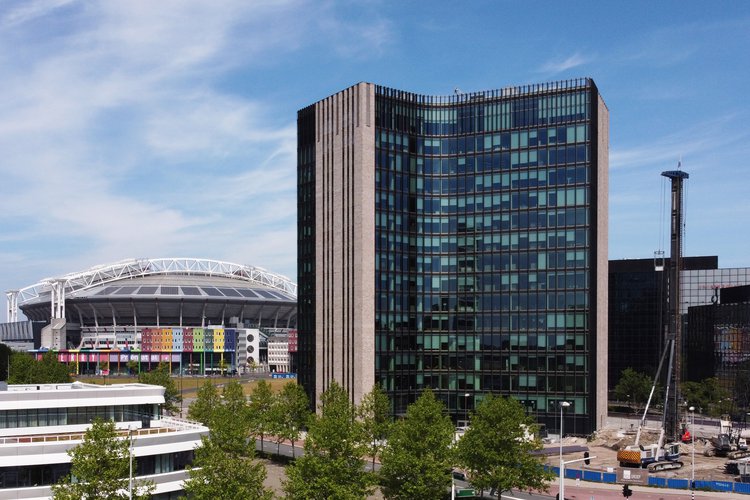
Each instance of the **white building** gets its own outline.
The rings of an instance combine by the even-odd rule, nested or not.
[[[159,499],[177,498],[188,475],[184,467],[192,462],[194,449],[199,445],[201,436],[208,433],[208,429],[200,424],[177,418],[161,416],[161,406],[164,402],[164,387],[134,383],[109,385],[104,386],[75,382],[71,384],[0,385],[0,499],[46,499],[51,497],[51,485],[70,473],[70,458],[67,451],[81,443],[85,431],[95,417],[114,420],[122,438],[127,439],[132,432],[134,456],[137,464],[134,477],[152,481],[156,487],[152,498]]]
[[[289,348],[289,344],[288,335],[276,334],[267,338],[268,360],[269,371],[274,372],[286,372],[290,371]]]

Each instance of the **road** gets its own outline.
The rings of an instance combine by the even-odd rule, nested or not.
[[[622,499],[622,485],[600,483],[584,482],[568,479],[565,484],[566,498],[572,500],[607,500]],[[631,486],[633,493],[630,500],[691,500],[690,492],[673,490],[661,489],[650,487]],[[558,481],[553,481],[547,493],[510,492],[502,495],[502,500],[544,500],[555,499],[559,490]],[[734,493],[706,492],[696,492],[694,497],[698,500],[750,500],[749,496]],[[281,456],[292,457],[292,446],[283,442],[280,446],[273,442],[266,440],[262,446],[266,453],[276,454],[278,449]],[[463,481],[456,480],[455,483],[458,488],[469,488],[469,484]],[[301,443],[296,443],[295,448],[295,456],[303,454]],[[490,499],[497,499],[498,497],[489,496],[489,492],[484,492],[483,498]],[[256,439],[256,450],[261,451],[261,441]],[[372,462],[368,461],[365,466],[366,470],[372,470]],[[379,470],[379,464],[375,462],[375,470]]]

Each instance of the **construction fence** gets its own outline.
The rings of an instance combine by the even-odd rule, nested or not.
[[[731,481],[717,481],[695,480],[695,490],[710,491],[731,492],[743,494],[750,494],[750,484]],[[609,483],[613,484],[617,483],[617,474],[613,472],[601,472],[588,470],[565,468],[565,479],[578,479],[585,481]],[[690,479],[648,477],[648,486],[675,489],[688,490],[690,485]],[[559,477],[559,467],[555,467],[546,466],[544,467]]]

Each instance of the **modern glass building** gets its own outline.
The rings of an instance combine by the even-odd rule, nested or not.
[[[623,369],[630,368],[654,377],[664,346],[664,333],[668,314],[667,295],[668,271],[656,271],[654,259],[627,259],[609,261],[609,390],[615,389]],[[705,277],[718,272],[718,257],[714,256],[682,257],[681,286],[681,313],[684,319],[688,305],[707,304],[713,291],[701,289],[701,283]],[[667,258],[661,265],[669,264]]]
[[[745,358],[750,359],[750,341],[745,339],[750,321],[746,296],[741,293],[750,283],[750,268],[718,268],[718,256],[682,257],[680,308],[683,335],[682,356],[682,380],[698,381],[717,375],[725,388],[735,392],[735,397],[740,398],[741,394],[736,391],[736,380],[739,376],[743,384],[748,386],[744,399],[750,404],[750,365]],[[610,260],[609,267],[609,387],[614,390],[623,369],[630,368],[654,376],[664,345],[664,328],[667,311],[667,277],[665,272],[655,271],[653,259]]]
[[[550,429],[559,428],[559,401],[569,401],[564,428],[572,433],[589,433],[600,426],[606,413],[607,375],[607,277],[608,110],[591,78],[440,97],[420,95],[363,82],[298,111],[298,356],[300,381],[315,398],[335,380],[347,389],[355,403],[378,382],[391,396],[393,414],[400,416],[425,388],[431,388],[446,404],[455,421],[461,421],[486,393],[512,395]]]

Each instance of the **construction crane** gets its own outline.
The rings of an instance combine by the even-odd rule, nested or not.
[[[664,347],[644,412],[636,435],[635,444],[617,452],[617,459],[622,467],[646,467],[650,471],[657,471],[682,468],[683,464],[680,460],[679,444],[678,440],[679,418],[678,406],[681,364],[681,326],[679,305],[682,246],[683,211],[683,182],[690,175],[680,170],[662,172],[662,176],[669,178],[671,182],[671,253],[669,263],[668,288],[668,303],[669,319],[666,332]],[[668,366],[665,380],[664,403],[658,442],[643,446],[640,442],[641,434],[645,427],[648,409],[659,381],[664,363],[668,356]],[[670,441],[665,445],[666,437]]]

